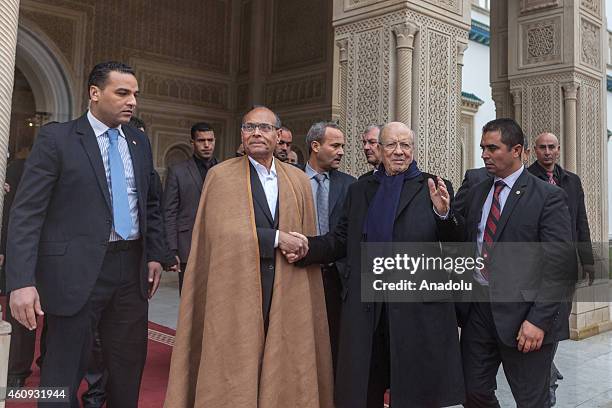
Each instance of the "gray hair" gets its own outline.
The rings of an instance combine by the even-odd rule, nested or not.
[[[305,140],[309,155],[312,151],[311,144],[315,141],[321,143],[325,134],[327,128],[339,129],[338,124],[334,122],[326,122],[322,121],[316,123],[311,126],[305,138]]]
[[[362,137],[374,129],[378,129],[381,133],[384,126],[385,125],[379,124],[371,124],[366,127],[362,134]],[[379,134],[380,136],[380,133]]]

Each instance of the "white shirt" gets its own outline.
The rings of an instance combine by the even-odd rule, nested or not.
[[[500,192],[499,196],[500,208],[500,216],[503,212],[503,209],[509,195],[515,183],[525,169],[522,165],[519,169],[505,178],[495,177],[493,184],[488,194],[483,207],[480,223],[478,225],[477,239],[478,253],[481,254],[485,228],[488,216],[492,205],[495,186],[495,182],[499,180],[504,180],[505,185]],[[481,271],[477,269],[474,274],[476,281],[483,285],[488,285],[488,281],[482,276]]]
[[[119,132],[118,149],[123,163],[126,182],[128,199],[132,224],[132,228],[127,239],[132,240],[139,238],[138,205],[138,193],[136,187],[135,175],[127,140],[120,125],[116,128]],[[109,137],[106,133],[109,127],[99,120],[88,110],[87,117],[90,124],[96,137],[105,171],[107,183],[112,205],[112,191],[110,171],[110,166],[108,153],[110,145]],[[115,231],[113,226],[109,241],[116,241],[122,239]]]
[[[276,205],[278,198],[278,179],[275,164],[275,158],[272,159],[270,171],[263,165],[259,163],[249,156],[247,157],[256,171],[265,193],[268,206],[273,219],[275,218]],[[278,244],[279,231],[276,232],[274,247],[276,248]]]

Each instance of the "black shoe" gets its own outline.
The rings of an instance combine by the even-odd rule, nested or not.
[[[9,376],[7,379],[7,387],[12,388],[20,388],[24,387],[26,379],[21,377],[15,377]]]

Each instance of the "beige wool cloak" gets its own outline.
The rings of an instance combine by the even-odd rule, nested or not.
[[[191,250],[183,284],[175,345],[173,349],[165,407],[170,408],[196,407],[207,408],[333,408],[331,355],[321,271],[318,265],[302,268],[289,264],[279,251],[276,256],[275,275],[267,336],[264,336],[259,254],[250,181],[249,159],[245,156],[226,161],[210,169],[207,175],[195,223]],[[279,196],[279,229],[286,232],[295,231],[308,235],[315,235],[315,213],[309,179],[299,169],[276,160]]]

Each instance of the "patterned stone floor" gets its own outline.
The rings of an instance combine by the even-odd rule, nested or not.
[[[559,384],[557,392],[557,408],[612,408],[612,331],[581,341],[565,341],[560,344],[555,361],[564,378]],[[164,273],[159,290],[150,305],[150,320],[163,326],[175,328],[178,311],[178,280],[176,274]],[[503,408],[516,406],[501,368],[498,377],[498,398]]]

